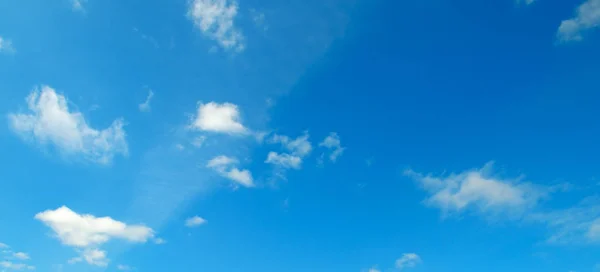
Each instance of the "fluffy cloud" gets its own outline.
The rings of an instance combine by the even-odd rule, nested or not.
[[[150,104],[152,97],[153,99],[154,94],[152,90],[149,90],[148,96],[147,96],[145,101],[142,103],[138,105],[140,111],[145,112],[149,112],[151,108],[150,109]]]
[[[420,257],[417,254],[413,253],[404,253],[402,257],[397,260],[396,261],[395,265],[397,269],[401,270],[405,268],[411,268],[422,262]]]
[[[266,161],[265,159],[265,163],[271,164],[284,168],[289,168],[300,169],[302,161],[302,158],[292,155],[284,153],[280,154],[276,152],[269,152]]]
[[[234,21],[238,11],[238,5],[235,1],[225,0],[194,0],[189,2],[188,15],[194,23],[195,26],[202,31],[205,36],[217,42],[224,50],[233,50],[237,52],[242,52],[245,48],[243,33],[235,27]]]
[[[4,38],[0,36],[0,53],[13,53],[15,50],[12,44],[12,41]]]
[[[206,223],[207,221],[204,219],[198,216],[193,216],[193,217],[186,219],[185,224],[186,227],[191,227],[189,228],[197,227]]]
[[[530,184],[521,182],[517,179],[513,180],[497,178],[492,176],[492,163],[489,163],[481,169],[470,170],[459,174],[454,174],[444,177],[438,177],[431,175],[425,175],[409,170],[405,171],[405,175],[417,181],[431,196],[424,201],[429,205],[440,208],[445,214],[464,211],[470,209],[486,214],[492,214],[504,213],[508,215],[519,215],[529,208],[535,205],[543,194],[541,190]]]
[[[238,160],[236,158],[232,158],[222,155],[220,155],[212,159],[208,162],[206,166],[216,171],[222,176],[231,180],[245,187],[253,187],[254,185],[252,176],[250,170],[241,170],[235,167],[234,165],[238,164]]]
[[[339,137],[336,132],[331,132],[319,145],[319,146],[327,148],[333,151],[329,154],[329,159],[333,162],[335,162],[340,155],[344,152],[345,148],[341,146],[341,142]]]
[[[229,103],[217,104],[219,103],[212,102],[204,104],[200,103],[198,106],[197,113],[192,122],[191,127],[198,130],[221,133],[234,134],[244,134],[248,133],[248,129],[241,124],[239,111],[237,105]]]
[[[562,21],[558,29],[557,36],[560,41],[577,41],[582,40],[582,33],[600,26],[600,0],[587,0],[576,9],[576,16],[570,19]]]
[[[79,214],[66,207],[65,205],[55,210],[46,210],[35,215],[35,219],[39,220],[52,229],[57,237],[63,244],[77,248],[81,256],[70,260],[69,263],[76,263],[84,260],[91,265],[106,266],[109,261],[106,256],[106,252],[96,248],[112,239],[120,239],[135,243],[144,243],[149,239],[154,238],[154,231],[150,228],[143,225],[128,225],[124,223],[113,219],[109,217],[98,217],[88,214]]]
[[[35,270],[35,267],[33,266],[21,263],[15,263],[7,261],[0,261],[0,267],[5,269],[8,270],[18,270],[16,271],[25,270]]]
[[[66,207],[65,205],[55,210],[49,210],[36,214],[35,218],[39,220],[52,229],[63,244],[76,247],[86,247],[95,246],[103,244],[111,239],[123,239],[131,242],[140,243],[144,243],[150,238],[154,237],[154,231],[150,228],[143,225],[129,225],[113,219],[109,217],[98,217],[88,214],[79,214]]]
[[[115,120],[110,127],[102,130],[91,128],[87,123],[82,113],[69,110],[67,99],[62,95],[58,94],[50,86],[42,86],[41,89],[35,89],[26,99],[29,111],[28,113],[12,113],[8,115],[9,122],[13,130],[25,140],[34,140],[42,144],[52,143],[61,151],[66,154],[78,154],[91,161],[105,164],[110,163],[116,154],[126,155],[128,151],[125,132],[123,128],[123,121],[119,119]]]

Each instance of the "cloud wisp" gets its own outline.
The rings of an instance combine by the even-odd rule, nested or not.
[[[34,89],[26,99],[28,111],[24,113],[12,113],[8,114],[9,123],[13,131],[25,140],[35,142],[43,146],[52,143],[62,154],[80,156],[89,161],[104,164],[110,164],[116,154],[127,155],[128,149],[123,119],[115,119],[109,127],[101,130],[90,127],[81,112],[69,110],[67,98],[57,92],[49,86]]]

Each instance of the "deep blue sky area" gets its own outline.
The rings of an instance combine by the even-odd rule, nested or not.
[[[113,0],[0,1],[0,171],[0,271],[115,271],[332,272],[450,272],[503,271],[600,272],[600,158],[599,91],[600,1],[498,0],[494,1],[232,0],[121,1]]]

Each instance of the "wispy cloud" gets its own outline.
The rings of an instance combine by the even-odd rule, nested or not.
[[[91,161],[104,164],[110,163],[116,154],[127,155],[128,150],[125,131],[123,130],[124,122],[120,119],[115,120],[110,127],[99,131],[89,126],[81,112],[69,110],[67,99],[63,95],[57,94],[55,90],[48,86],[42,86],[40,89],[36,88],[26,99],[29,112],[23,113],[9,113],[8,118],[12,129],[25,140],[32,140],[42,145],[51,143],[66,155],[80,155]]]
[[[411,268],[422,262],[420,256],[414,253],[405,253],[397,260],[396,261],[395,265],[397,269],[401,270],[407,268]]]
[[[85,11],[84,3],[88,2],[86,1],[88,0],[71,0],[73,10],[82,12]]]
[[[428,205],[441,209],[444,216],[465,211],[472,211],[487,216],[505,215],[520,217],[526,211],[537,204],[539,199],[544,195],[544,191],[537,187],[520,179],[503,179],[493,175],[493,163],[489,163],[480,169],[474,169],[446,176],[436,176],[429,174],[425,175],[407,169],[404,174],[418,182],[422,188],[432,195],[424,201]]]
[[[15,48],[14,48],[11,40],[4,38],[1,35],[0,38],[0,53],[6,53],[10,54],[15,52],[16,51]]]
[[[138,106],[140,111],[145,112],[149,112],[151,108],[150,109],[150,104],[152,97],[153,99],[154,93],[152,90],[149,90],[149,92],[147,96],[145,101]]]
[[[245,169],[241,170],[234,166],[240,162],[235,158],[228,157],[223,155],[219,156],[215,157],[208,162],[206,166],[216,171],[222,176],[231,180],[242,186],[247,187],[254,187],[254,184],[252,176],[249,170]]]
[[[238,6],[237,2],[228,0],[191,0],[188,10],[188,15],[192,20],[197,28],[200,29],[205,36],[217,42],[219,46],[226,50],[233,50],[237,52],[242,52],[245,48],[245,39],[241,31],[235,25],[235,21],[238,11]]]
[[[285,175],[286,169],[300,169],[304,158],[310,154],[312,150],[312,145],[310,141],[308,132],[304,132],[304,134],[294,139],[284,135],[273,134],[269,139],[268,137],[267,142],[271,144],[280,144],[287,152],[287,153],[271,151],[268,154],[265,163],[273,165],[275,167],[274,172],[274,177],[277,178],[285,179]]]
[[[571,41],[579,41],[583,39],[583,33],[600,26],[600,0],[588,0],[576,8],[576,17],[562,21],[558,29],[557,36],[559,40],[564,42]]]
[[[9,270],[21,271],[22,270],[35,270],[35,268],[34,266],[21,263],[15,263],[8,261],[0,261],[0,268],[3,268]]]
[[[185,226],[191,228],[197,227],[201,225],[206,224],[207,221],[205,219],[198,216],[194,216],[189,218],[185,220]]]
[[[339,156],[341,156],[344,151],[346,148],[341,146],[341,143],[340,138],[336,132],[331,132],[319,145],[320,147],[324,147],[331,150],[331,152],[329,156],[330,161],[335,162]]]

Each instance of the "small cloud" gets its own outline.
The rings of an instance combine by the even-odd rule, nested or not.
[[[15,52],[16,51],[13,46],[12,41],[4,38],[0,36],[0,53],[4,53],[11,54]]]
[[[0,249],[6,249],[10,247],[6,244],[2,243],[0,243]]]
[[[15,263],[8,261],[0,261],[0,268],[3,268],[9,270],[35,270],[35,267],[33,266],[21,263]]]
[[[154,238],[154,243],[158,245],[164,244],[168,242],[167,241],[161,238],[156,238],[155,240]]]
[[[200,103],[198,106],[197,114],[192,121],[191,128],[203,131],[232,134],[248,134],[248,129],[241,124],[239,111],[237,105],[229,103],[225,103],[221,104],[213,102],[205,104]]]
[[[196,27],[208,38],[217,42],[220,47],[226,50],[233,50],[236,52],[242,52],[245,48],[245,38],[242,33],[235,25],[235,21],[238,11],[238,5],[236,1],[222,0],[191,0],[188,9],[188,16],[193,22]]]
[[[87,0],[71,0],[72,4],[72,6],[73,10],[81,12],[83,12],[85,11],[84,4],[85,2],[86,4]]]
[[[268,26],[266,22],[265,15],[264,13],[256,10],[257,9],[252,8],[249,10],[254,24],[256,27],[264,31],[267,31],[269,27]]]
[[[191,143],[194,147],[198,148],[202,147],[205,142],[207,138],[207,137],[202,135],[202,136],[195,137],[192,141],[192,143]]]
[[[265,163],[272,164],[283,168],[287,168],[300,169],[301,167],[302,160],[300,157],[284,153],[280,154],[276,152],[271,151],[272,152],[269,152],[266,161],[265,159]]]
[[[143,112],[149,112],[151,108],[150,109],[150,104],[152,97],[153,99],[154,94],[152,90],[149,90],[148,96],[147,96],[145,101],[138,106],[140,111]]]
[[[600,0],[588,0],[577,8],[575,17],[562,21],[558,29],[557,34],[558,40],[562,42],[577,41],[581,41],[583,38],[583,33],[600,26]]]
[[[319,146],[327,148],[331,150],[333,150],[332,151],[329,156],[330,161],[335,162],[339,156],[343,153],[346,148],[341,146],[341,142],[339,137],[336,132],[331,132],[319,145]]]
[[[118,266],[117,264],[117,269],[121,271],[130,271],[133,269],[129,266],[120,264]]]
[[[27,253],[21,252],[15,252],[17,253],[13,253],[13,257],[20,260],[26,260],[30,259],[29,255]]]
[[[177,150],[182,151],[186,148],[181,144],[176,144],[175,147]]]
[[[371,157],[367,159],[366,158],[365,162],[368,167],[372,166],[374,162],[374,158],[372,157]]]
[[[416,254],[414,253],[404,253],[402,257],[397,260],[396,261],[395,265],[397,269],[401,270],[407,268],[412,268],[414,267],[418,264],[422,262],[421,258]]]
[[[91,265],[105,267],[109,261],[105,251],[98,249],[98,247],[114,239],[119,239],[128,241],[134,243],[144,243],[148,240],[154,237],[154,231],[150,228],[143,225],[131,225],[115,220],[110,217],[99,217],[89,214],[79,214],[64,206],[54,210],[46,210],[35,215],[35,219],[40,221],[50,228],[54,232],[54,236],[60,240],[62,244],[73,247],[81,256],[68,260],[71,264],[84,261]]]
[[[222,155],[214,158],[209,161],[206,166],[216,171],[222,176],[231,180],[242,186],[247,187],[254,187],[253,179],[251,174],[249,170],[241,170],[233,166],[239,163],[237,159]]]
[[[469,170],[458,174],[452,174],[448,176],[435,176],[430,174],[425,175],[409,170],[404,171],[405,176],[409,177],[416,181],[421,185],[423,189],[430,193],[430,197],[424,201],[426,204],[441,209],[445,216],[452,213],[459,213],[469,209],[485,215],[492,215],[504,214],[512,216],[520,216],[538,203],[539,199],[544,196],[545,192],[536,186],[520,181],[520,179],[504,179],[493,176],[493,163],[490,162],[480,169]]]
[[[198,216],[194,216],[185,220],[185,226],[190,228],[197,227],[206,223],[207,221],[204,219]]]

